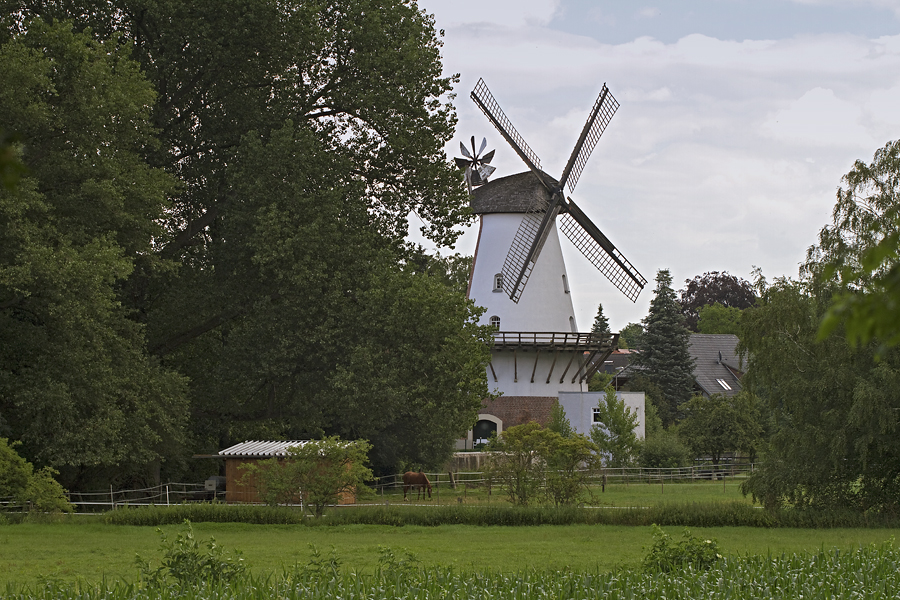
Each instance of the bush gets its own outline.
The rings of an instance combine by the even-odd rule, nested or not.
[[[241,577],[247,569],[239,552],[231,554],[217,544],[213,538],[201,542],[195,538],[190,521],[184,520],[185,531],[176,535],[175,539],[170,541],[162,530],[157,530],[161,537],[161,547],[164,556],[161,565],[155,569],[151,568],[149,561],[144,561],[140,556],[136,557],[142,581],[147,587],[156,588],[164,586],[171,577],[180,587],[196,587],[232,582]]]
[[[10,444],[6,438],[0,438],[0,498],[9,498],[12,506],[20,506],[33,511],[53,513],[65,512],[70,514],[75,508],[67,501],[65,489],[53,478],[58,472],[49,467],[45,467],[35,472],[32,464],[20,456],[14,449],[16,442]]]
[[[675,432],[661,431],[645,440],[642,445],[640,459],[641,466],[647,468],[676,468],[690,465],[693,456],[689,448],[682,442]]]
[[[707,570],[713,567],[722,557],[718,550],[717,541],[708,539],[702,540],[692,535],[688,529],[684,530],[681,541],[675,542],[658,525],[653,524],[653,545],[642,563],[643,570],[651,572],[668,572],[690,568],[694,570]]]

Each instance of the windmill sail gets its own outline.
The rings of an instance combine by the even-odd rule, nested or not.
[[[568,198],[568,213],[564,213],[560,220],[560,229],[588,260],[627,297],[634,302],[645,285],[647,281],[583,212]]]
[[[573,192],[583,170],[593,150],[619,106],[605,84],[604,85],[589,115],[580,137],[574,148],[560,180],[561,187],[568,183],[569,191]]]

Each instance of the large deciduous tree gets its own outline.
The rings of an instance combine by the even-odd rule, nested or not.
[[[144,352],[144,327],[122,301],[122,291],[135,269],[151,275],[172,267],[153,252],[154,239],[162,232],[158,224],[168,206],[166,196],[174,190],[174,178],[144,161],[143,150],[154,145],[149,115],[155,94],[124,46],[113,40],[100,43],[62,23],[50,26],[34,21],[25,34],[0,44],[0,114],[25,140],[21,155],[28,172],[13,189],[0,189],[0,367],[0,433],[21,441],[23,453],[34,461],[60,470],[69,484],[150,478],[161,463],[177,461],[183,448],[186,407],[184,379]]]
[[[24,121],[46,119],[69,134],[52,138],[75,168],[46,169],[47,185],[65,199],[92,194],[98,200],[51,223],[65,233],[87,227],[78,244],[94,245],[106,279],[81,281],[95,264],[65,271],[85,289],[66,301],[110,306],[126,342],[108,347],[100,335],[91,339],[116,361],[141,365],[142,372],[97,360],[68,361],[69,368],[104,369],[120,378],[109,393],[124,395],[156,428],[109,427],[132,444],[79,445],[69,456],[114,453],[143,463],[178,445],[172,441],[184,422],[185,375],[189,379],[190,443],[195,451],[211,451],[242,438],[334,435],[372,440],[375,468],[391,468],[401,457],[428,464],[440,461],[471,422],[487,389],[483,371],[489,357],[474,309],[444,277],[420,269],[421,253],[404,243],[410,213],[425,221],[424,235],[440,245],[452,243],[469,216],[467,197],[442,149],[454,131],[455,116],[448,100],[454,78],[442,76],[439,38],[432,19],[409,0],[292,1],[242,0],[73,2],[1,0],[3,46],[12,48],[37,30],[36,19],[70,20],[75,31],[103,47],[116,61],[130,53],[150,84],[140,89],[127,72],[116,93],[99,103],[87,77],[73,96],[48,94],[64,109],[79,102],[95,105],[113,149],[124,144],[134,156],[107,179],[88,177],[90,186],[54,186],[104,163],[113,150],[79,143],[91,121],[56,110],[23,114]],[[50,411],[33,420],[23,411],[2,414],[15,432],[58,414]],[[47,250],[51,260],[75,265],[64,243]],[[119,105],[139,105],[144,123],[128,129],[134,118]],[[20,295],[14,281],[0,303],[5,312]],[[136,401],[149,394],[172,405],[158,415],[154,403]],[[52,450],[26,441],[29,457]],[[28,147],[31,134],[27,127],[13,127]],[[87,435],[88,428],[66,428],[67,435]],[[26,277],[21,267],[6,276]],[[20,343],[41,343],[22,334]],[[24,214],[16,204],[11,220]],[[79,399],[72,411],[85,412]],[[32,193],[23,183],[17,194]],[[47,455],[43,461],[70,460]]]
[[[705,306],[716,304],[733,309],[744,309],[754,305],[755,295],[751,283],[738,277],[725,272],[713,271],[698,275],[691,280],[685,280],[685,288],[680,291],[680,305],[685,318],[685,324],[691,331],[698,332],[698,327],[700,316],[700,309]]]
[[[780,278],[765,290],[759,305],[749,310],[744,317],[741,350],[749,353],[748,371],[743,381],[767,402],[774,413],[774,429],[764,456],[763,468],[752,475],[743,488],[771,507],[787,502],[797,506],[897,510],[900,496],[900,393],[900,358],[893,350],[877,362],[874,343],[857,349],[850,345],[839,330],[817,341],[820,322],[831,303],[831,292],[812,281],[798,282]]]
[[[688,350],[690,333],[684,326],[684,318],[671,285],[671,276],[668,270],[658,270],[656,285],[648,314],[643,321],[644,331],[640,350],[631,361],[641,369],[641,375],[659,388],[662,394],[662,400],[658,409],[664,425],[669,426],[679,418],[681,406],[691,398],[693,387],[693,372],[694,362]]]

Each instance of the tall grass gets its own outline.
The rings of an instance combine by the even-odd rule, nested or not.
[[[758,527],[836,528],[859,527],[897,527],[900,519],[886,515],[872,515],[849,511],[820,512],[809,510],[782,510],[771,513],[741,502],[663,504],[647,508],[538,507],[445,505],[427,506],[402,506],[334,507],[321,519],[305,517],[299,509],[244,505],[204,504],[200,503],[120,509],[104,514],[104,521],[111,524],[152,526],[182,523],[185,519],[194,522],[239,522],[255,524],[303,524],[311,526],[362,524],[401,526],[407,525],[434,526],[455,524],[485,526],[575,525],[583,524],[648,526],[652,524],[697,527],[743,526]]]
[[[256,577],[249,575],[231,584],[161,585],[149,588],[136,583],[113,583],[64,585],[50,581],[32,588],[9,586],[4,597],[15,600],[48,600],[60,598],[77,598],[83,600],[181,599],[192,600],[259,600],[273,598],[288,600],[334,600],[346,598],[363,598],[393,600],[446,598],[482,600],[535,600],[549,598],[580,600],[603,598],[641,598],[651,600],[666,598],[729,598],[741,600],[796,598],[808,599],[895,598],[900,587],[900,552],[890,543],[878,547],[866,547],[847,552],[837,551],[761,557],[725,557],[709,570],[695,571],[690,568],[669,572],[638,570],[622,570],[610,573],[588,572],[546,572],[534,570],[517,573],[499,573],[487,571],[459,571],[448,568],[415,568],[390,560],[371,577],[341,572],[339,568],[309,569],[299,568],[276,576]]]

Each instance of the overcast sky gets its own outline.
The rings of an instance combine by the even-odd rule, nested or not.
[[[677,292],[687,279],[708,271],[725,271],[750,280],[752,267],[759,266],[767,278],[797,275],[798,267],[821,227],[828,223],[840,180],[857,158],[870,162],[876,149],[900,135],[900,0],[669,0],[643,3],[573,0],[420,0],[419,6],[435,15],[437,28],[445,31],[443,52],[445,71],[461,75],[455,103],[459,119],[457,139],[447,147],[450,156],[459,156],[458,141],[487,136],[489,150],[496,147],[495,178],[527,169],[468,97],[480,76],[551,175],[558,177],[604,81],[621,106],[599,142],[572,197],[649,281],[635,305],[628,301],[563,238],[562,242],[580,331],[589,329],[600,302],[615,331],[646,316],[658,269],[669,268]],[[465,234],[455,249],[471,255],[477,239],[475,229]]]

